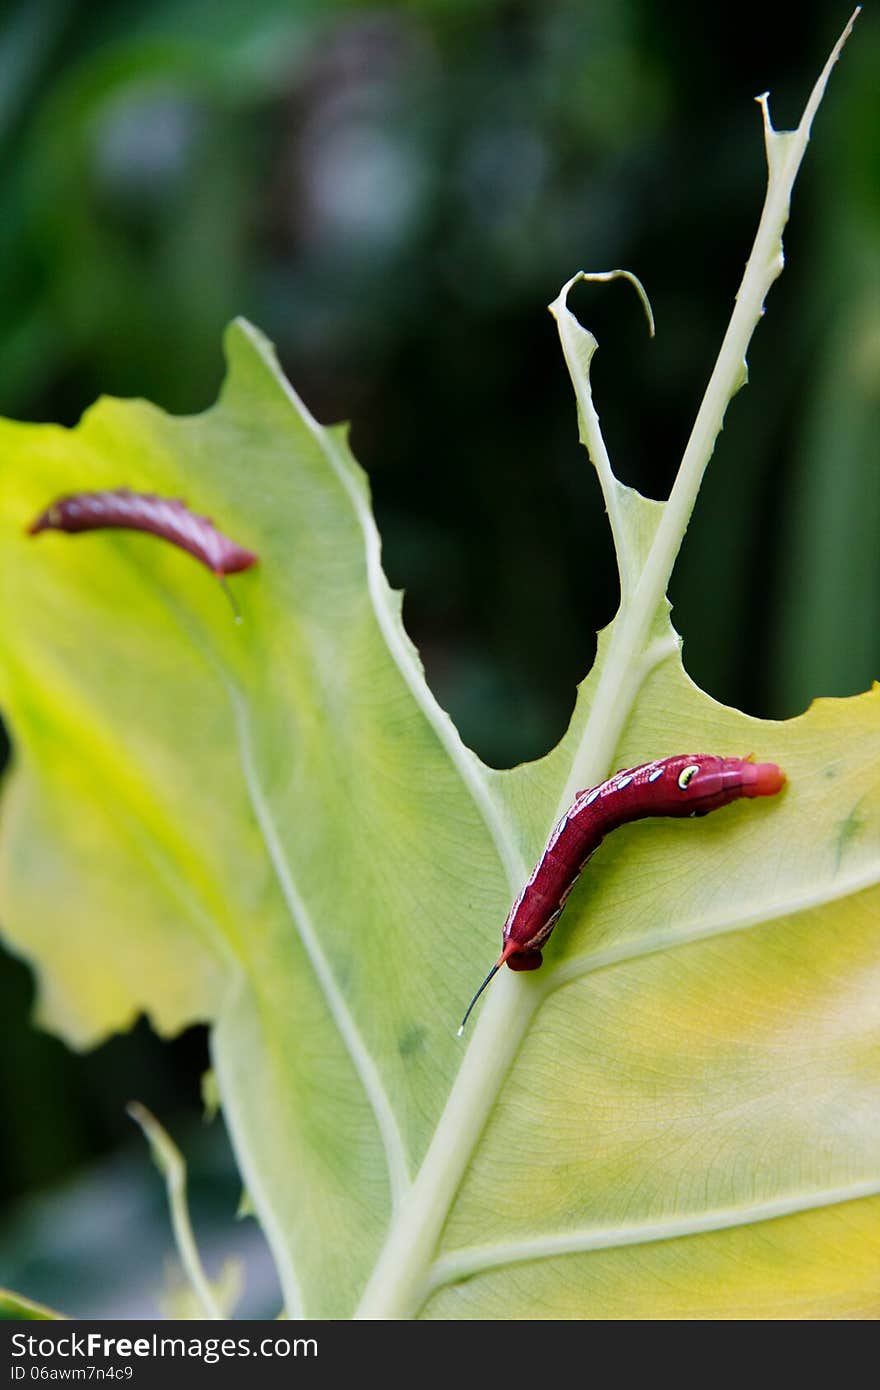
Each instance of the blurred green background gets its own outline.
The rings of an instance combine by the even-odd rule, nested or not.
[[[98,393],[146,395],[176,413],[204,409],[220,384],[222,325],[241,312],[273,337],[289,376],[321,420],[351,419],[354,449],[370,475],[391,583],[406,589],[405,618],[435,691],[471,745],[496,766],[538,756],[559,738],[616,596],[613,560],[596,483],[577,441],[574,405],[547,304],[574,270],[626,266],[642,277],[654,304],[658,338],[649,341],[635,296],[621,285],[578,289],[572,303],[601,342],[593,376],[607,441],[620,476],[654,497],[666,495],[723,332],[763,199],[765,172],[756,95],[770,87],[776,127],[792,125],[847,14],[846,4],[813,4],[785,28],[786,6],[712,7],[682,0],[426,0],[381,4],[308,0],[10,0],[0,11],[0,413],[72,424]],[[792,716],[815,695],[856,693],[880,675],[880,92],[880,24],[867,12],[834,75],[795,194],[787,262],[750,355],[752,385],[733,403],[672,586],[675,616],[691,675],[716,697],[762,716]],[[32,982],[22,964],[1,958],[0,997],[6,1023],[0,1070],[2,1106],[0,1280],[79,1312],[147,1313],[168,1241],[159,1186],[122,1107],[134,1095],[165,1117],[193,1158],[199,1230],[220,1249],[233,1224],[237,1183],[221,1142],[199,1127],[198,1080],[208,1054],[198,1030],[167,1046],[141,1026],[85,1059],[28,1028]],[[237,1234],[252,1265],[246,1311],[273,1313],[273,1285],[249,1222]]]

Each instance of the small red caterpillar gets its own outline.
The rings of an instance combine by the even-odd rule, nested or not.
[[[191,512],[182,500],[135,493],[126,488],[76,493],[56,498],[27,529],[32,536],[49,529],[72,533],[108,528],[122,528],[151,533],[188,552],[220,578],[249,568],[257,562],[256,554],[240,546],[218,530],[209,519]]]
[[[542,951],[583,868],[609,832],[630,821],[656,816],[669,817],[701,816],[742,797],[776,795],[785,783],[785,775],[776,764],[714,755],[683,754],[620,771],[593,788],[579,792],[571,807],[556,825],[531,876],[514,903],[502,928],[502,953],[469,1004],[458,1032],[460,1036],[474,1005],[499,968],[506,963],[512,970],[534,970],[542,964]]]

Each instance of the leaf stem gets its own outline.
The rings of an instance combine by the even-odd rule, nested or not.
[[[182,1154],[158,1120],[145,1106],[138,1102],[130,1102],[126,1108],[130,1117],[138,1124],[148,1141],[154,1162],[165,1180],[175,1242],[185,1273],[204,1311],[205,1318],[222,1321],[223,1315],[216,1301],[199,1256],[189,1215],[186,1190],[186,1166]]]
[[[592,706],[559,806],[565,810],[578,786],[588,786],[606,772],[639,689],[650,670],[670,653],[674,635],[650,637],[729,400],[746,380],[745,352],[762,313],[765,296],[783,267],[782,232],[788,217],[791,189],[809,139],[811,123],[831,71],[856,17],[856,11],[836,44],[812,92],[797,131],[778,135],[772,128],[765,99],[761,99],[769,175],[767,193],[753,246],[730,321],[674,485],[637,583],[624,587],[625,562],[621,556],[622,599]],[[387,1320],[413,1316],[430,1292],[436,1247],[456,1192],[508,1072],[544,994],[529,976],[504,971],[486,1000],[461,1067],[419,1173],[402,1203],[355,1317]],[[586,334],[568,358],[582,419],[598,422],[589,390],[589,362],[593,349]],[[619,489],[600,435],[590,443],[617,542],[624,539],[622,518],[615,508]]]
[[[746,352],[762,315],[767,294],[784,267],[782,235],[789,216],[791,192],[810,137],[812,123],[831,72],[860,10],[854,10],[813,88],[798,127],[794,132],[776,132],[771,123],[766,92],[758,99],[762,112],[768,169],[767,192],[753,246],[737,295],[735,306],[650,551],[634,596],[634,605],[651,616],[665,591],[706,470],[722,428],[728,402],[748,380]]]
[[[488,995],[476,1023],[468,1048],[422,1166],[402,1205],[355,1315],[356,1319],[400,1319],[414,1316],[423,1301],[436,1245],[454,1197],[511,1064],[515,1058],[542,995],[530,976],[504,970]]]
[[[772,129],[766,95],[761,98],[768,169],[768,186],[758,228],[731,316],[672,489],[640,575],[630,593],[622,585],[621,605],[596,693],[559,805],[559,815],[565,811],[579,788],[589,786],[606,773],[643,676],[637,666],[665,595],[674,565],[731,398],[747,381],[746,351],[763,314],[765,297],[784,266],[782,234],[788,218],[792,188],[809,140],[812,122],[831,72],[858,13],[856,9],[832,51],[812,91],[796,131],[779,133]],[[588,373],[583,387],[589,396]]]

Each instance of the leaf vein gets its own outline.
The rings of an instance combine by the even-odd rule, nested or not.
[[[807,1194],[795,1194],[745,1207],[729,1207],[668,1221],[645,1222],[605,1229],[590,1228],[561,1233],[551,1233],[522,1240],[455,1251],[438,1259],[430,1270],[425,1290],[425,1301],[442,1286],[498,1267],[550,1258],[561,1255],[585,1253],[667,1241],[765,1223],[829,1207],[880,1196],[880,1179],[872,1178],[841,1187]]]
[[[250,800],[264,844],[284,901],[325,997],[328,1006],[371,1105],[385,1150],[393,1203],[395,1208],[410,1184],[404,1145],[389,1098],[375,1062],[362,1037],[322,949],[308,910],[298,890],[256,766],[247,705],[241,693],[224,680],[233,710],[241,764]]]
[[[794,895],[775,904],[764,904],[749,911],[735,913],[675,931],[659,930],[645,934],[635,943],[623,942],[560,964],[549,973],[544,983],[545,997],[587,974],[672,949],[725,935],[747,930],[821,907],[880,885],[880,869],[872,864],[864,871],[828,887],[825,891],[816,890]]]

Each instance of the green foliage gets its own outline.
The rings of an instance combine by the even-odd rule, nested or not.
[[[57,1320],[64,1316],[6,1289],[0,1289],[0,1320]]]
[[[340,430],[320,427],[286,383],[264,338],[242,321],[227,333],[228,376],[218,404],[200,417],[174,418],[141,401],[101,400],[76,429],[2,424],[4,607],[0,692],[16,748],[0,847],[0,893],[9,938],[39,969],[41,1022],[83,1047],[145,1012],[162,1033],[209,1020],[217,1085],[247,1189],[277,1259],[290,1315],[472,1317],[857,1316],[873,1306],[880,1213],[876,1084],[880,687],[853,700],[821,701],[789,723],[760,722],[713,702],[686,678],[664,596],[669,574],[767,290],[781,267],[781,227],[829,63],[796,133],[777,135],[766,121],[770,192],[736,310],[670,501],[650,504],[615,480],[599,430],[588,374],[595,343],[559,299],[553,307],[578,401],[581,429],[600,476],[620,564],[621,601],[562,741],[547,757],[505,773],[488,769],[468,750],[430,692],[383,572],[366,482]],[[628,763],[691,749],[772,758],[788,772],[789,788],[772,803],[734,806],[703,823],[643,823],[615,834],[576,889],[541,971],[494,981],[465,1046],[454,1034],[463,1006],[497,951],[499,924],[572,791]],[[214,580],[185,556],[142,535],[25,538],[26,523],[58,492],[118,485],[182,496],[261,557],[258,567],[233,581],[245,621],[236,626]]]

